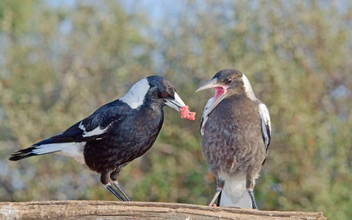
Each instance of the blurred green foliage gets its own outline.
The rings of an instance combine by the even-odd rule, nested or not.
[[[205,102],[212,96],[212,92],[194,93],[197,87],[210,78],[218,71],[225,68],[237,68],[248,76],[258,97],[266,103],[271,113],[273,131],[269,157],[264,166],[256,187],[256,195],[259,208],[266,210],[288,210],[323,211],[326,216],[335,219],[349,219],[352,214],[352,177],[351,173],[352,159],[351,131],[352,119],[352,63],[351,59],[352,43],[352,3],[348,1],[206,1],[188,0],[180,1],[175,8],[162,3],[156,19],[148,12],[153,6],[137,1],[130,2],[125,8],[126,1],[75,1],[71,4],[52,5],[50,1],[36,1],[2,0],[0,7],[0,201],[19,201],[73,199],[93,199],[116,200],[99,184],[99,176],[71,159],[56,155],[34,157],[17,162],[11,162],[7,160],[11,153],[64,130],[72,124],[87,116],[100,106],[123,95],[134,82],[146,76],[156,74],[164,76],[174,84],[183,100],[198,114],[196,122],[181,120],[174,110],[165,108],[165,121],[161,132],[153,148],[144,156],[134,161],[122,170],[120,182],[135,201],[156,201],[207,204],[215,191],[214,178],[209,174],[200,148],[199,121]]]

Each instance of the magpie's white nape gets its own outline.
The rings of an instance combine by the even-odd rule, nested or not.
[[[104,187],[108,190],[121,201],[131,201],[131,199],[119,184],[118,179],[121,169],[134,159],[143,155],[151,148],[157,137],[162,126],[164,118],[163,106],[167,105],[179,111],[185,108],[186,105],[177,93],[175,88],[171,83],[161,76],[149,76],[135,83],[123,97],[102,106],[86,118],[76,123],[63,132],[34,144],[28,148],[20,150],[11,155],[10,160],[15,161],[29,157],[52,153],[59,153],[73,158],[79,162],[84,163],[92,170],[100,174],[100,180]],[[117,191],[111,185],[116,185]]]

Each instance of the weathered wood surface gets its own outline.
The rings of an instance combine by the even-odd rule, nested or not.
[[[105,220],[137,219],[157,219],[194,220],[199,219],[203,220],[212,219],[228,219],[251,220],[287,220],[285,219],[296,220],[300,219],[305,220],[321,220],[326,219],[321,212],[298,212],[260,211],[247,209],[231,208],[221,208],[187,204],[165,203],[141,202],[126,202],[104,201],[43,201],[39,202],[4,202],[0,203],[0,220],[6,220],[29,219],[86,219],[90,220],[94,219]]]

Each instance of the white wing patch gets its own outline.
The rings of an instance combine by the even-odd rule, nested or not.
[[[271,133],[271,124],[269,112],[265,104],[261,103],[259,106],[259,110],[261,121],[262,134],[264,139],[264,144],[265,142],[266,147],[268,147],[270,143]]]
[[[106,131],[110,126],[111,124],[108,125],[105,129],[101,129],[100,126],[99,126],[92,130],[88,132],[86,130],[84,126],[81,121],[80,125],[79,123],[79,127],[83,132],[82,138],[83,137],[89,137],[102,134],[106,132]]]
[[[203,112],[202,118],[202,122],[200,132],[203,137],[204,133],[204,128],[206,121],[207,121],[209,112],[207,111],[209,111],[209,107],[210,107],[213,101],[213,97],[211,98],[207,101],[207,102]]]
[[[127,93],[126,95],[119,99],[127,104],[133,109],[135,109],[142,105],[144,101],[145,96],[148,91],[150,87],[148,80],[145,78],[143,78],[143,79],[134,84]]]

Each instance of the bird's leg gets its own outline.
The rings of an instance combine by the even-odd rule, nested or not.
[[[109,176],[110,172],[104,172],[106,173],[102,173],[101,176],[100,180],[101,182],[108,191],[109,191],[116,197],[121,201],[127,201],[111,186],[110,182],[110,178]]]
[[[125,201],[132,201],[130,197],[128,195],[123,189],[121,186],[121,185],[118,184],[118,181],[113,181],[113,183],[117,188],[122,195],[125,199]]]
[[[251,198],[252,206],[253,209],[257,209],[258,211],[258,207],[255,200],[253,188],[254,188],[254,183],[253,179],[248,179],[247,177],[246,185],[250,198]]]
[[[217,183],[217,187],[215,195],[214,194],[213,198],[209,204],[209,206],[213,206],[213,204],[215,204],[216,199],[217,201],[217,206],[220,206],[220,200],[222,191],[225,183],[224,181],[219,179],[218,177],[216,180]]]
[[[108,190],[121,201],[125,201],[125,199],[117,192],[115,190],[111,185],[110,183],[107,184],[103,186]]]
[[[132,201],[130,197],[128,195],[123,189],[121,185],[118,183],[118,179],[120,170],[116,169],[118,170],[113,171],[110,175],[110,178],[112,182],[117,188],[122,195],[124,197],[125,201]]]
[[[216,206],[220,207],[220,203],[222,195],[222,193],[224,192],[220,191],[220,194],[219,194]]]
[[[209,202],[209,206],[214,206],[212,205],[216,203],[215,202],[218,198],[222,191],[222,189],[218,189],[217,187],[217,190],[210,203]],[[218,203],[217,204],[218,206]]]
[[[257,209],[258,211],[258,207],[255,200],[253,189],[249,189],[248,192],[250,196],[252,203],[252,207],[253,209]]]

